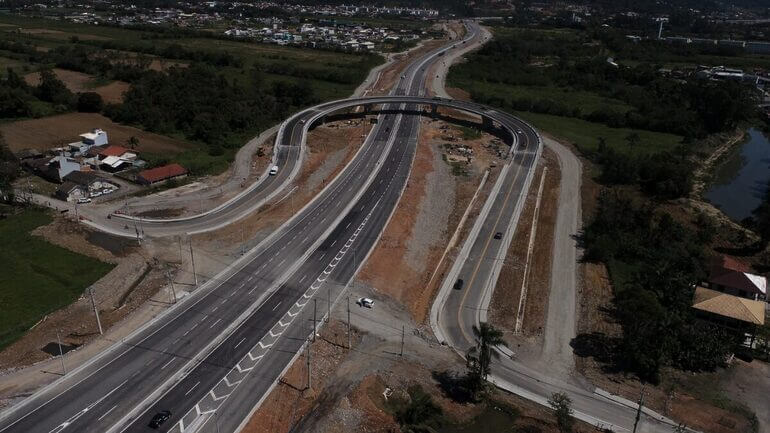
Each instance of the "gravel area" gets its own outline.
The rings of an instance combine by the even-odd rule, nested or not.
[[[411,264],[417,272],[424,272],[428,264],[424,258],[430,253],[430,249],[437,239],[446,238],[449,219],[454,207],[455,199],[454,179],[449,169],[442,161],[442,153],[435,144],[430,144],[433,148],[432,154],[434,170],[428,172],[425,176],[423,197],[418,207],[418,212],[415,223],[407,243],[405,258],[406,262]]]

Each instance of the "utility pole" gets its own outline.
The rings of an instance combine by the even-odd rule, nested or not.
[[[168,272],[167,270],[166,275],[171,287],[173,296],[173,301],[174,305],[177,301],[177,298],[174,285],[173,280],[171,277],[170,272]]]
[[[63,356],[63,352],[60,337],[58,330],[57,329],[56,336],[57,334],[57,339],[60,355],[60,359],[63,372],[63,375],[66,375],[67,372],[66,369]]]
[[[330,315],[331,299],[331,288],[330,284],[328,288],[327,299],[327,312],[326,323],[329,323],[331,314]]]
[[[638,403],[638,407],[636,415],[633,429],[633,433],[637,433],[637,427],[641,417],[644,400],[644,385],[642,385],[642,388],[640,393],[640,397]]]
[[[194,282],[197,287],[198,284],[198,279],[197,274],[195,268],[194,256],[192,243],[192,239],[193,238],[189,237],[189,242],[191,258],[192,271],[194,276]]]
[[[96,319],[100,335],[103,335],[103,331],[99,316],[98,309],[95,302],[94,293],[93,287],[89,287],[89,289],[92,305]]]
[[[314,343],[316,339],[317,329],[317,299],[314,298],[313,323],[313,331],[312,340]]]
[[[311,377],[312,376],[311,369],[312,368],[311,361],[311,342],[307,340],[306,345],[306,350],[307,372],[307,389],[311,389],[312,388]]]
[[[347,329],[348,345],[348,349],[352,349],[351,340],[351,333],[350,312],[350,298],[348,295],[347,300]]]
[[[241,255],[244,255],[245,253],[245,223],[242,223],[241,228],[242,246],[242,250]]]
[[[405,325],[402,325],[402,329],[401,344],[400,356],[403,356],[404,343],[405,335]]]
[[[180,234],[178,238],[179,249],[180,261],[180,266],[183,262],[183,258],[182,245],[182,237]]]

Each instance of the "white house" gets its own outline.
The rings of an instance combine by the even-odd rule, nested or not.
[[[68,145],[73,152],[80,153],[85,153],[90,148],[94,146],[101,146],[109,144],[107,134],[104,130],[96,128],[89,132],[80,134],[81,141],[72,143]]]

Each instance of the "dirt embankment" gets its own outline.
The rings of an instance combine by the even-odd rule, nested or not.
[[[307,139],[307,153],[300,170],[293,184],[286,189],[285,193],[279,195],[256,212],[240,220],[238,224],[233,224],[212,232],[196,236],[196,240],[210,243],[212,247],[228,248],[242,243],[242,239],[246,239],[246,249],[254,246],[297,212],[314,197],[341,172],[359,149],[363,141],[364,122],[369,120],[355,119],[328,123],[311,130]]]
[[[560,175],[558,162],[554,153],[547,148],[536,172],[523,209],[490,303],[490,322],[504,331],[506,339],[512,347],[528,342],[541,340],[546,318],[550,288],[552,246],[557,213]],[[519,315],[519,306],[525,270],[527,271],[526,298],[522,311],[522,332],[518,335],[513,334]],[[539,185],[543,170],[547,168],[537,221],[533,221]],[[533,222],[537,224],[535,237],[532,241],[533,248],[529,264],[527,259]]]
[[[476,139],[457,142],[460,131],[441,122],[423,119],[414,162],[407,186],[385,231],[359,276],[359,280],[392,297],[406,306],[417,322],[422,322],[429,310],[433,296],[442,278],[440,273],[431,280],[439,260],[447,244],[477,188],[483,174],[494,157],[490,152],[492,137],[485,134]],[[466,162],[467,156],[456,152],[448,153],[448,147],[472,149],[471,162]],[[458,162],[449,163],[454,157]]]

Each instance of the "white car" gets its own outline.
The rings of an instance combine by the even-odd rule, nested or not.
[[[372,308],[375,301],[369,298],[359,298],[357,302],[361,307]]]
[[[84,198],[79,198],[77,199],[77,203],[80,204],[90,203],[92,199],[83,197]]]
[[[275,175],[277,174],[279,169],[277,165],[273,165],[270,170],[269,173],[271,175]]]

